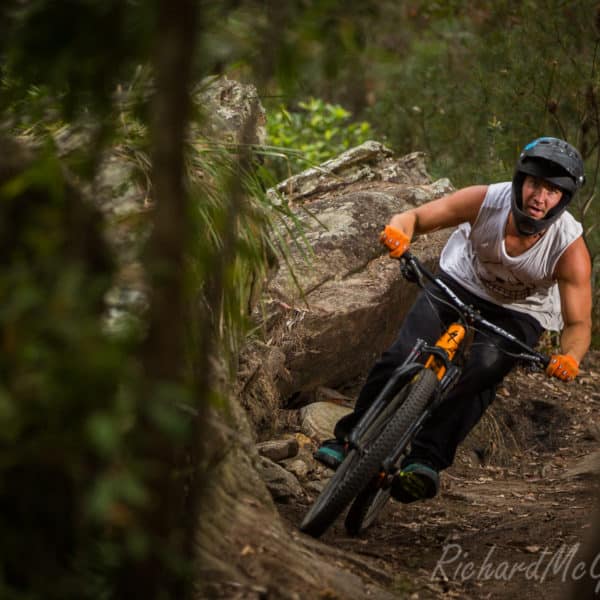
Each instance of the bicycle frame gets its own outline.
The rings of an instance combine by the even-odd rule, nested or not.
[[[466,304],[440,279],[429,272],[409,251],[400,258],[403,275],[410,280],[414,280],[423,289],[425,278],[435,284],[455,307],[463,322],[452,323],[433,346],[419,338],[404,363],[396,369],[376,399],[361,418],[348,437],[349,446],[363,452],[361,440],[364,434],[373,424],[388,401],[399,391],[401,382],[413,377],[422,369],[427,368],[432,369],[436,374],[439,384],[436,395],[429,407],[405,433],[398,443],[397,448],[402,449],[442,400],[447,392],[457,380],[463,370],[453,362],[457,352],[465,353],[471,340],[467,341],[468,329],[477,326],[486,328],[509,341],[522,350],[517,358],[544,368],[548,365],[548,357],[533,350],[509,332],[485,319],[472,307]],[[398,451],[389,456],[383,466],[385,471],[391,470],[403,451]],[[428,355],[425,364],[416,361]]]

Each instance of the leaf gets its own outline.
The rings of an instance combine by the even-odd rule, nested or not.
[[[594,191],[585,203],[582,209],[582,215],[585,216],[589,209],[595,197],[595,191]]]
[[[101,455],[107,457],[113,455],[119,447],[120,437],[117,427],[115,418],[107,414],[97,413],[90,416],[86,425],[86,429],[89,441],[93,448]]]

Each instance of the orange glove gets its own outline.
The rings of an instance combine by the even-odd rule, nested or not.
[[[381,232],[380,239],[381,243],[388,247],[390,251],[389,255],[393,258],[399,258],[408,250],[410,243],[409,238],[400,230],[387,225],[382,233]]]
[[[553,354],[550,359],[550,362],[546,370],[547,375],[556,377],[564,381],[570,381],[574,379],[579,372],[578,368],[579,364],[576,359],[569,355]]]

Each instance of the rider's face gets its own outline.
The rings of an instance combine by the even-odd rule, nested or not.
[[[562,197],[562,191],[557,187],[541,178],[527,175],[522,186],[523,211],[529,216],[535,219],[541,219],[545,217],[547,213],[559,203]]]

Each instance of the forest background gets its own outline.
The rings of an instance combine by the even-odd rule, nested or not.
[[[202,509],[207,468],[200,440],[210,439],[205,417],[210,407],[227,406],[219,384],[223,364],[235,365],[236,352],[249,330],[247,308],[253,280],[262,277],[273,254],[286,251],[272,239],[273,225],[288,209],[269,200],[263,190],[276,181],[370,137],[384,142],[398,154],[425,150],[433,176],[449,177],[455,186],[509,179],[521,146],[538,135],[559,135],[582,149],[588,180],[571,210],[584,223],[586,239],[597,266],[600,213],[595,199],[600,165],[599,73],[600,7],[596,2],[555,0],[410,2],[350,0],[154,0],[6,0],[0,8],[1,83],[0,236],[1,253],[0,362],[0,596],[10,598],[188,597],[194,585],[194,528]],[[86,203],[106,149],[115,147],[138,166],[137,176],[147,183],[151,217],[142,255],[151,301],[147,312],[117,333],[108,334],[102,320],[104,298],[111,285],[115,259],[103,241],[97,213]],[[255,84],[268,114],[268,145],[191,145],[188,132],[206,121],[193,93],[213,74]],[[70,141],[68,153],[58,142],[66,135]]]

